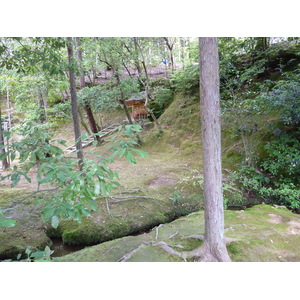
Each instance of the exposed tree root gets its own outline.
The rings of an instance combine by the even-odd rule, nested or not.
[[[162,241],[156,242],[158,241],[145,241],[140,245],[131,251],[118,260],[118,262],[123,262],[127,261],[136,253],[143,248],[148,244],[159,247],[168,253],[168,254],[177,256],[181,258],[186,262],[187,260],[189,261],[214,262],[227,261],[227,262],[231,261],[229,256],[225,254],[228,252],[222,247],[217,247],[216,251],[212,251],[208,245],[205,241],[202,246],[190,251],[179,252],[175,250],[168,244]],[[181,239],[190,238],[194,238],[202,240],[205,238],[201,235],[193,235],[185,237]],[[225,238],[225,243],[228,244],[234,241],[238,241],[237,239],[229,238]],[[158,236],[158,229],[162,224],[156,228],[157,232],[156,233],[156,240]],[[182,245],[177,245],[174,247],[182,248]],[[178,233],[174,233],[171,237],[176,235]]]
[[[225,243],[224,244],[220,244],[213,247],[211,247],[208,243],[204,241],[204,243],[201,247],[197,248],[192,251],[188,252],[186,252],[186,257],[190,258],[195,261],[202,262],[231,262],[231,260],[228,254]]]
[[[118,262],[124,262],[131,258],[131,257],[141,249],[145,247],[144,243],[143,245],[142,243],[140,246],[134,249],[128,253],[123,256],[123,257],[118,260]]]
[[[105,198],[106,202],[106,206],[109,217],[112,218],[112,215],[110,211],[109,206],[108,200],[109,199]]]
[[[198,239],[204,241],[204,236],[202,235],[189,235],[191,236],[182,237],[181,239],[193,238]]]
[[[185,261],[186,261],[186,257],[185,252],[181,253],[175,250],[166,243],[162,241],[158,242],[150,241],[145,243],[150,243],[154,246],[157,246],[161,248],[171,255],[175,255],[181,258]]]
[[[113,193],[116,195],[123,194],[132,194],[142,191],[141,188],[133,188],[131,189],[126,189],[117,193]]]
[[[170,239],[177,235],[178,234],[178,230],[176,233],[172,234],[168,237]]]
[[[112,203],[118,203],[122,202],[135,200],[148,199],[154,199],[154,198],[147,196],[140,196],[118,197],[111,196],[109,197],[99,197],[96,199],[109,199],[109,202]]]
[[[3,211],[7,211],[12,209],[19,204],[29,198],[37,194],[38,193],[45,192],[49,192],[56,191],[60,188],[58,187],[54,188],[41,190],[38,190],[20,199],[16,202],[14,202],[9,206],[4,209],[3,210]]]
[[[202,241],[204,241],[204,236],[202,235],[189,235],[191,236],[182,237],[181,239],[193,238],[198,239]],[[224,241],[226,245],[231,243],[232,242],[239,241],[239,239],[226,237],[225,236]]]
[[[163,224],[160,224],[160,225],[156,227],[156,234],[155,238],[157,241],[158,237],[158,231],[159,227],[163,226]]]

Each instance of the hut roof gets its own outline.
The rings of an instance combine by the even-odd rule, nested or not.
[[[143,91],[139,93],[132,96],[124,102],[136,102],[141,101],[146,99],[146,91]]]

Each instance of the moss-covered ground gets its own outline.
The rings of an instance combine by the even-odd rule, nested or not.
[[[47,245],[51,245],[51,241],[46,234],[46,227],[40,216],[40,207],[35,204],[37,198],[35,197],[28,198],[21,202],[18,201],[31,193],[26,190],[20,189],[5,190],[1,189],[0,192],[0,206],[5,216],[12,218],[17,221],[16,227],[0,228],[0,259],[16,259],[16,257],[19,253],[23,253],[26,248],[30,245],[34,251],[34,249],[42,249]]]
[[[300,261],[300,250],[299,246],[300,238],[299,234],[300,230],[300,216],[294,214],[286,209],[273,207],[268,205],[260,205],[241,211],[225,211],[225,233],[226,237],[236,239],[227,245],[232,261],[237,262],[275,262]],[[61,261],[70,262],[86,261],[91,262],[104,261],[108,262],[117,261],[172,262],[177,261],[193,261],[193,258],[188,255],[191,251],[200,246],[202,242],[197,236],[204,234],[204,212],[196,212],[178,219],[170,223],[161,225],[154,228],[148,233],[137,236],[129,236],[86,248],[77,252],[61,257]]]
[[[95,245],[63,258],[64,261],[185,261],[182,253],[190,251],[202,244],[200,240],[186,237],[192,235],[203,234],[203,213],[196,213],[167,224],[175,218],[201,210],[203,196],[192,170],[196,170],[201,174],[202,166],[201,162],[202,158],[200,124],[200,107],[195,98],[177,95],[160,119],[164,130],[162,134],[154,127],[145,130],[141,135],[143,142],[141,148],[150,155],[145,158],[137,158],[137,164],[129,164],[123,157],[110,164],[111,168],[119,172],[120,187],[114,191],[110,199],[98,198],[98,211],[94,212],[91,217],[85,217],[80,225],[73,220],[62,221],[57,230],[53,230],[49,224],[43,224],[40,217],[40,207],[34,204],[38,198],[51,197],[51,194],[38,194],[23,201],[18,202],[37,187],[22,180],[19,189],[10,189],[7,183],[1,183],[0,198],[0,209],[5,209],[5,215],[16,219],[20,225],[12,228],[1,229],[0,246],[1,259],[13,258],[29,245],[41,249],[50,242],[49,237],[61,237],[65,244]],[[286,210],[275,210],[268,206],[258,206],[245,211],[226,211],[225,217],[226,225],[226,235],[240,240],[227,245],[233,261],[299,261],[297,246],[298,241],[297,228],[298,216]],[[223,143],[224,150],[223,157],[223,164],[228,171],[232,170],[241,159],[242,148],[239,141],[232,132],[225,129]],[[83,149],[87,157],[108,152],[109,138],[105,138],[104,146],[96,147],[91,146]],[[60,130],[56,130],[55,138],[67,139],[67,144],[72,145],[72,125],[66,124]],[[107,119],[111,123],[124,119],[123,115],[117,114],[111,119]],[[176,254],[170,254],[166,249],[172,252],[168,247],[172,248]],[[279,217],[269,216],[270,214],[279,215]],[[158,227],[149,232],[154,226]]]

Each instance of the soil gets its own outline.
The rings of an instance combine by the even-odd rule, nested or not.
[[[172,178],[170,178],[164,175],[160,175],[154,180],[153,180],[149,183],[149,187],[154,188],[162,186],[174,186],[176,184],[176,180]]]

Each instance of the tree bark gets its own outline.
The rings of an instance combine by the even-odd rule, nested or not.
[[[166,43],[168,49],[170,53],[170,57],[172,70],[172,74],[174,71],[174,61],[173,52],[174,42],[172,43],[170,43],[169,39],[166,37],[164,37],[164,39]]]
[[[10,94],[9,91],[8,80],[7,83],[7,87],[6,85],[7,95],[7,99],[6,97],[7,101],[6,103],[7,109],[7,113],[9,125],[9,129],[10,128],[12,127],[11,116],[12,114],[10,110],[11,110]]]
[[[38,105],[40,112],[40,120],[38,120],[42,123],[45,123],[46,119],[46,111],[45,107],[44,103],[45,104],[42,91],[40,86],[37,86],[37,99]]]
[[[74,61],[73,46],[73,41],[72,37],[67,37],[68,43],[67,49],[68,49],[69,74],[70,89],[71,99],[72,114],[73,118],[74,128],[75,139],[76,145],[79,168],[81,171],[83,167],[83,160],[84,158],[82,148],[81,133],[80,128],[80,124],[78,112],[77,97],[76,87],[75,74],[73,69],[74,67],[73,59]]]
[[[226,246],[224,239],[224,214],[223,201],[222,180],[221,157],[221,138],[220,115],[219,69],[219,62],[217,38],[199,38],[200,66],[200,91],[202,130],[203,154],[204,178],[204,198],[205,218],[204,253],[201,260],[210,261],[230,261]]]
[[[88,119],[91,131],[95,134],[98,133],[98,129],[96,123],[92,110],[89,104],[90,103],[85,102],[84,104],[84,108]],[[82,51],[80,47],[81,46],[79,37],[76,38],[77,52],[77,57],[79,62],[80,78],[80,89],[83,89],[85,86],[85,82],[84,73],[81,66],[82,60]],[[98,143],[101,143],[101,139],[100,136],[96,135],[96,140],[97,138]]]
[[[83,114],[82,113],[80,109],[78,109],[78,112],[81,124],[88,134],[91,135],[90,129],[88,127],[84,120]]]
[[[160,124],[155,116],[151,110],[151,109],[148,108],[148,101],[150,97],[149,94],[149,78],[147,72],[146,66],[143,60],[142,63],[146,76],[146,82],[145,84],[139,76],[138,78],[139,80],[143,85],[145,89],[146,95],[146,100],[144,106],[145,110],[146,108],[147,113],[149,113],[153,119],[160,132],[163,132],[163,130]]]
[[[0,146],[1,148],[4,147],[4,138],[2,128],[1,110],[1,106],[0,108]],[[4,170],[8,168],[9,168],[9,163],[7,157],[3,159],[2,160],[2,169]],[[1,155],[5,154],[5,148],[1,149],[0,148],[0,153]]]
[[[141,73],[142,72],[138,57],[138,52],[139,54],[138,50],[139,46],[138,45],[138,37],[133,37],[134,47],[135,50],[134,55],[134,63],[137,69],[138,75],[139,77]]]

